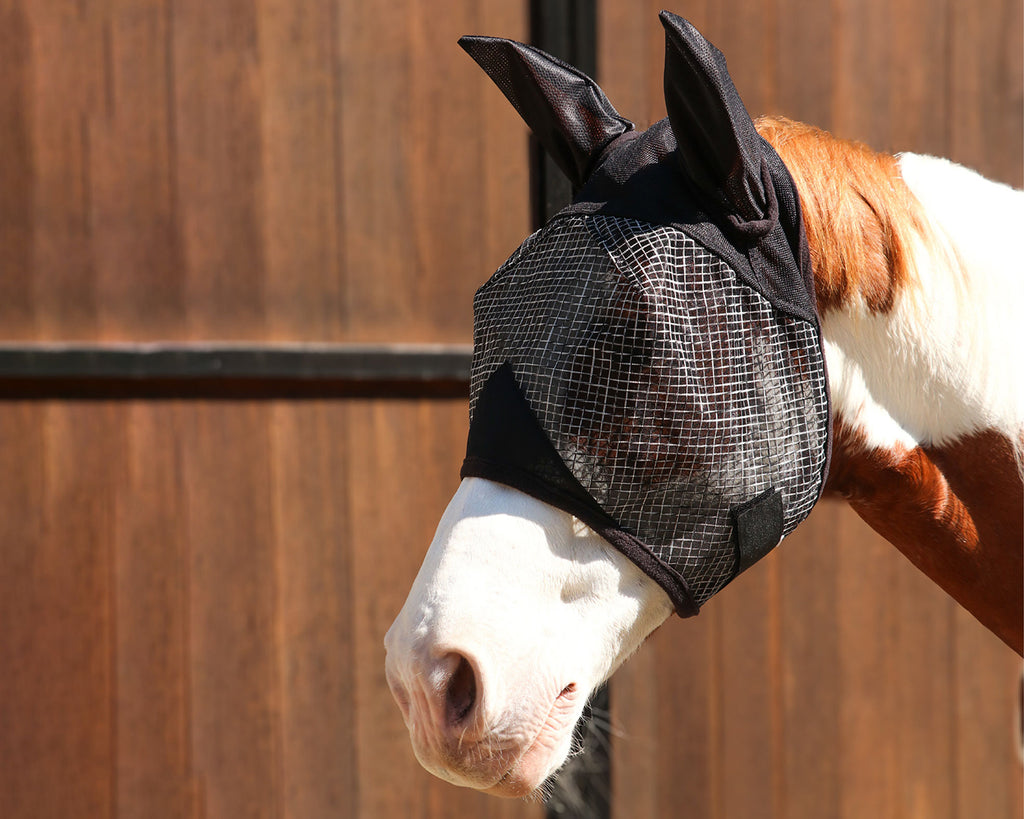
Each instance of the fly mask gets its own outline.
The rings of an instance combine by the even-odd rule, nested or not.
[[[666,590],[680,615],[689,616],[734,577],[772,549],[810,513],[824,486],[830,443],[829,399],[810,262],[797,193],[783,161],[757,132],[728,74],[724,57],[686,21],[663,11],[666,34],[665,95],[668,117],[642,133],[617,113],[593,79],[533,47],[503,39],[464,36],[460,43],[505,94],[578,190],[573,202],[523,243],[475,295],[470,434],[462,473],[507,484],[575,515],[609,541]]]

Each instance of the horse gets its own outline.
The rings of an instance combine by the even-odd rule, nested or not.
[[[943,159],[913,154],[889,155],[780,116],[749,121],[784,164],[797,191],[820,326],[831,416],[831,450],[821,492],[843,497],[864,520],[1016,652],[1022,653],[1022,525],[1024,514],[1024,382],[1013,360],[1024,348],[1024,332],[1014,313],[1024,301],[1024,279],[1005,244],[1024,223],[1024,194]],[[471,472],[466,474],[443,516],[404,606],[385,637],[387,681],[405,720],[417,758],[426,769],[450,782],[509,798],[532,794],[563,764],[588,697],[680,606],[662,581],[590,519],[572,513],[548,496]],[[527,70],[495,78],[546,146],[581,185],[628,126],[588,77],[546,55],[523,47]],[[684,163],[722,167],[724,179],[745,161],[737,150],[724,157],[720,133],[703,139],[693,122],[724,121],[731,134],[745,127],[744,113],[696,87],[715,72],[714,51],[687,22],[663,12],[666,35],[666,99],[671,121],[689,115],[687,127],[671,122]],[[583,83],[573,100],[550,103],[570,82]]]

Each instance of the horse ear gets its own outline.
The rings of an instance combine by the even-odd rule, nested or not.
[[[765,220],[769,209],[762,181],[762,144],[751,119],[729,75],[724,55],[699,33],[691,23],[665,10],[659,15],[666,32],[666,52],[664,82],[666,105],[672,130],[676,138],[681,169],[705,200],[744,222]]]
[[[585,183],[603,149],[616,137],[633,128],[633,123],[619,115],[597,84],[584,73],[536,48],[513,41],[499,38],[463,36],[458,43],[487,73],[512,104],[574,186],[579,187]]]

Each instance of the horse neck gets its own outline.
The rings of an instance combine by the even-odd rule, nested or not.
[[[945,161],[911,154],[896,158],[784,119],[760,120],[759,130],[781,155],[798,186],[813,265],[829,373],[834,423],[833,458],[826,490],[842,496],[877,531],[1019,653],[1024,647],[1021,546],[1024,503],[1021,466],[1024,447],[1024,383],[1013,355],[1024,349],[1024,324],[1014,315],[1024,301],[1024,279],[1008,245],[1024,223],[1024,195]]]

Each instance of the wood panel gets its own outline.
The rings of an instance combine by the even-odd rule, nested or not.
[[[357,746],[352,736],[356,721],[354,655],[357,636],[353,627],[352,603],[355,589],[352,566],[354,520],[351,513],[350,488],[357,477],[351,474],[347,441],[351,433],[350,414],[344,406],[319,402],[302,403],[274,402],[269,411],[269,442],[273,467],[270,487],[276,543],[275,570],[279,616],[275,631],[280,649],[277,672],[282,696],[280,704],[281,784],[288,815],[325,817],[343,815],[358,816]]]
[[[31,333],[33,313],[30,278],[32,235],[34,230],[32,207],[32,151],[28,112],[31,101],[31,89],[29,23],[21,4],[0,3],[0,62],[4,79],[0,81],[0,167],[3,173],[0,188],[0,272],[0,292],[0,324],[20,336]]]
[[[1024,27],[1024,9],[1020,0],[985,0],[976,4],[955,0],[950,0],[950,40],[948,66],[950,89],[948,136],[950,157],[977,169],[990,176],[1018,187],[1024,184],[1024,154],[1021,150],[1021,123],[1024,118],[1024,49],[1021,45],[1021,32]]]
[[[778,703],[780,729],[776,739],[781,779],[781,796],[791,817],[839,817],[846,772],[839,750],[842,746],[841,727],[837,718],[845,693],[838,671],[843,644],[837,639],[840,617],[838,601],[840,550],[835,534],[850,518],[849,511],[835,503],[820,505],[775,554],[775,564],[779,573],[779,684],[783,693]]]
[[[126,464],[123,480],[115,497],[116,544],[114,605],[117,640],[113,653],[116,675],[111,695],[116,707],[113,723],[117,752],[113,765],[116,784],[115,802],[119,814],[169,819],[196,814],[199,794],[194,776],[190,639],[191,554],[194,534],[187,525],[189,507],[185,490],[187,456],[182,441],[187,416],[176,405],[138,405],[122,407],[117,414],[124,431],[122,455]]]
[[[349,341],[467,341],[471,336],[471,298],[475,289],[518,243],[529,228],[526,129],[455,40],[464,33],[496,32],[524,37],[526,4],[447,2],[443,12],[419,0],[374,5],[346,0],[231,2],[220,3],[117,0],[100,4],[6,0],[0,6],[0,141],[0,314],[6,339],[88,340],[221,339]]]
[[[124,467],[119,457],[123,436],[110,406],[36,408],[18,405],[3,408],[1,456],[4,461],[2,542],[0,546],[0,608],[0,670],[0,787],[6,812],[15,816],[63,817],[73,805],[85,815],[107,816],[113,803],[113,684],[112,541],[116,487]]]

